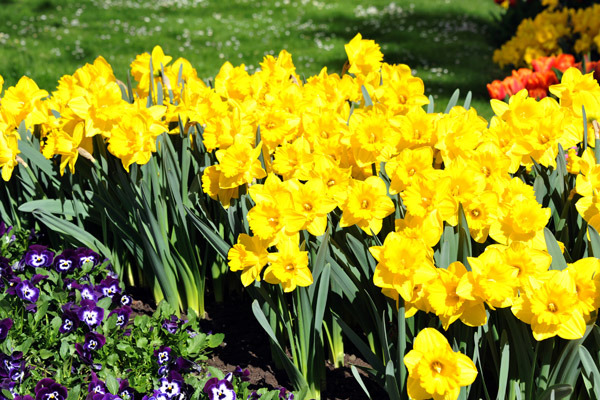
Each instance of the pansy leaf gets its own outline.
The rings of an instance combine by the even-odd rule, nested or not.
[[[112,394],[116,395],[118,392],[119,388],[119,384],[116,378],[113,374],[106,370],[105,375],[105,383],[107,388],[110,392]]]

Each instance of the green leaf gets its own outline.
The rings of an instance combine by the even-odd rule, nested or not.
[[[218,334],[213,334],[209,335],[208,340],[208,347],[213,348],[220,346],[224,339],[224,334],[222,333],[216,333]]]
[[[68,391],[68,395],[66,400],[77,400],[79,399],[79,395],[81,391],[81,387],[82,386],[78,385],[72,388]]]
[[[351,368],[351,372],[357,382],[366,395],[369,400],[371,400],[371,397],[357,369],[353,364],[349,367]]]
[[[600,258],[600,236],[593,226],[592,225],[588,225],[589,241],[590,247],[590,256],[593,256],[597,258]]]
[[[434,113],[434,99],[431,94],[428,96],[429,102],[427,106],[427,110],[426,110],[428,114],[430,114]]]
[[[77,202],[77,213],[75,210],[74,204],[76,201],[61,199],[43,199],[39,200],[32,200],[22,204],[18,209],[20,212],[32,212],[36,210],[41,210],[53,214],[72,217],[78,215],[84,218],[90,217],[88,211],[89,206],[81,202]]]
[[[71,346],[70,342],[66,340],[62,340],[59,352],[61,359],[66,360],[70,354]]]
[[[1,391],[3,395],[6,399],[12,399],[14,398],[11,392],[7,389],[2,389],[2,391]]]
[[[364,100],[364,106],[366,107],[373,106],[373,103],[371,98],[365,86],[363,85],[362,84],[361,89]]]
[[[111,373],[107,371],[105,374],[105,381],[107,389],[115,396],[118,392],[119,388],[119,384],[115,376]]]
[[[586,150],[587,149],[588,141],[588,129],[587,118],[585,110],[585,108],[582,104],[582,113],[583,127],[584,131],[583,136],[582,147],[579,152],[578,156],[582,156]]]
[[[56,354],[55,353],[47,349],[43,349],[45,348],[39,350],[39,353],[38,353],[41,359],[46,360],[51,357],[52,357]]]
[[[505,399],[505,392],[508,385],[508,376],[510,361],[510,346],[508,340],[507,335],[504,329],[501,336],[501,348],[502,346],[500,369],[498,384],[499,390],[497,396],[497,400],[501,400]]]
[[[449,113],[452,108],[455,107],[458,101],[460,93],[460,89],[456,89],[450,99],[446,108],[444,112],[445,114]]]
[[[579,348],[579,356],[583,367],[584,373],[587,377],[592,383],[592,387],[594,392],[594,396],[596,399],[600,399],[600,372],[596,364],[588,350],[584,346],[580,345]]]
[[[308,387],[308,383],[299,370],[290,360],[283,350],[265,315],[262,310],[257,300],[254,300],[252,304],[252,310],[257,320],[269,337],[277,354],[282,362],[287,374],[295,388],[298,389]]]
[[[390,360],[386,363],[385,376],[385,387],[386,391],[389,396],[390,400],[400,400],[399,383],[396,379],[395,374],[394,363]]]
[[[472,92],[470,91],[468,91],[467,95],[466,95],[463,107],[468,110],[470,107],[471,102],[472,98]]]
[[[185,208],[188,214],[194,224],[205,238],[211,245],[221,256],[225,260],[227,260],[227,255],[231,247],[225,241],[219,234],[214,225],[212,227],[206,222],[202,220],[194,214],[194,212],[187,207]]]
[[[186,348],[188,355],[192,357],[196,357],[201,351],[205,347],[207,335],[203,333],[200,333],[193,337],[187,340],[187,344]]]
[[[459,204],[458,229],[458,246],[457,261],[461,261],[464,265],[468,271],[472,270],[468,262],[468,257],[472,257],[472,252],[471,237],[468,226],[464,211],[462,204]]]
[[[555,270],[562,270],[568,267],[565,259],[562,253],[559,245],[554,235],[548,228],[544,228],[544,234],[548,251],[552,258],[552,261],[550,269]]]
[[[570,396],[573,391],[573,387],[568,384],[557,384],[550,387],[540,395],[537,399],[540,400],[549,400],[554,399],[558,400]]]

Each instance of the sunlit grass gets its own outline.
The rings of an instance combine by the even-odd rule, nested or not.
[[[425,83],[426,94],[434,96],[437,111],[442,111],[455,88],[461,88],[461,98],[469,91],[473,91],[473,104],[485,117],[491,116],[485,83],[502,76],[490,60],[493,49],[488,27],[499,8],[491,1],[449,0],[396,1],[374,0],[367,3],[359,0],[332,1],[306,0],[223,0],[219,1],[199,0],[19,0],[0,0],[0,73],[6,81],[5,86],[13,85],[23,75],[31,76],[43,89],[54,90],[59,78],[101,55],[109,61],[119,79],[125,80],[129,65],[136,54],[151,50],[154,45],[160,44],[168,55],[187,58],[203,78],[214,77],[225,60],[237,65],[244,63],[250,71],[255,70],[265,54],[277,54],[282,48],[289,51],[301,76],[307,77],[316,74],[325,65],[330,72],[340,72],[346,57],[343,46],[358,32],[380,44],[387,63],[407,63]]]

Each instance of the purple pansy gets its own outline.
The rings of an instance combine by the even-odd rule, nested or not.
[[[81,295],[82,300],[90,300],[95,302],[98,301],[99,295],[99,293],[95,290],[94,286],[88,283],[83,285],[79,284],[73,284],[72,287],[79,290]]]
[[[165,365],[169,363],[172,359],[171,354],[171,348],[163,345],[159,349],[154,351],[154,355],[157,357],[159,366],[160,365]]]
[[[96,332],[89,332],[85,335],[83,347],[85,351],[96,351],[103,347],[106,342],[106,338],[103,335]]]
[[[91,372],[92,378],[88,386],[88,393],[92,395],[95,394],[103,394],[107,393],[105,382],[99,379],[98,378],[94,371]]]
[[[23,358],[23,352],[13,352],[10,356],[0,352],[0,377],[11,381],[20,382],[24,380],[29,375],[29,371]]]
[[[24,264],[37,268],[49,267],[51,265],[52,265],[54,254],[52,251],[48,250],[46,246],[40,245],[31,245],[23,258]]]
[[[116,314],[117,318],[116,325],[122,328],[126,326],[129,320],[132,310],[131,308],[127,306],[123,306],[123,307],[115,309],[109,313],[109,317],[114,314]]]
[[[121,293],[121,289],[119,286],[119,280],[109,277],[100,282],[100,284],[95,288],[100,292],[101,292],[104,297],[108,297],[112,298],[116,295]]]
[[[250,374],[249,370],[247,369],[241,370],[243,369],[239,366],[238,365],[234,371],[233,370],[233,375],[239,378],[242,382],[246,382],[250,380],[249,376]]]
[[[78,328],[80,322],[79,318],[77,314],[79,307],[72,302],[68,302],[61,307],[63,311],[61,328],[59,328],[59,332],[63,334],[72,332]]]
[[[29,280],[23,280],[16,285],[15,290],[16,294],[20,299],[28,301],[34,303],[38,300],[39,296],[40,290],[33,285]]]
[[[209,400],[236,400],[236,394],[230,381],[226,379],[220,380],[217,378],[210,378],[206,383],[203,390],[208,396]]]
[[[294,399],[294,395],[293,393],[288,391],[285,387],[280,387],[282,388],[279,388],[280,393],[279,394],[279,398],[286,400],[292,400]]]
[[[160,378],[159,383],[160,386],[159,389],[160,392],[165,394],[169,399],[177,398],[183,393],[184,385],[184,381],[181,375],[175,371],[171,371],[167,377]]]
[[[129,383],[127,379],[122,379],[119,384],[118,395],[121,398],[125,400],[133,400],[137,397],[137,393],[134,389],[129,386]]]
[[[35,400],[66,400],[68,394],[67,389],[63,386],[57,383],[53,380],[49,378],[44,378],[38,382],[35,388]]]
[[[77,255],[75,250],[71,249],[67,249],[55,257],[54,261],[54,265],[57,272],[65,274],[73,271],[77,265],[78,261]]]
[[[75,250],[77,261],[77,267],[80,268],[89,263],[91,263],[92,267],[98,265],[100,258],[99,254],[88,248],[81,247]]]
[[[90,300],[81,300],[81,306],[77,313],[79,320],[87,324],[90,328],[94,328],[99,325],[102,321],[104,317],[104,309],[98,307],[94,301]]]
[[[166,319],[163,321],[162,328],[163,328],[169,332],[169,333],[174,334],[177,332],[178,326],[178,319],[175,315],[171,315],[170,319]]]
[[[131,305],[133,301],[131,297],[129,295],[123,294],[120,298],[120,304],[124,306],[131,306]]]
[[[1,223],[0,221],[0,237],[5,235],[5,234],[10,232],[12,230],[12,226],[6,226],[3,220]]]
[[[10,318],[5,318],[7,319],[0,320],[0,341],[1,341],[5,340],[7,336],[10,329],[12,328],[13,324],[13,320]]]
[[[13,400],[34,400],[34,398],[30,395],[26,395],[20,396],[22,395],[16,395]]]

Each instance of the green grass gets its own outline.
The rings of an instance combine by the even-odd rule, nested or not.
[[[489,26],[500,9],[492,0],[397,0],[393,2],[381,0],[350,0],[338,1],[316,0],[0,0],[0,73],[6,81],[5,88],[14,84],[23,75],[31,76],[43,89],[54,90],[59,78],[102,54],[111,64],[118,78],[125,79],[130,64],[137,54],[150,50],[159,43],[167,54],[188,59],[203,78],[214,77],[225,60],[237,65],[244,63],[251,70],[257,69],[265,54],[276,54],[283,48],[292,54],[298,72],[306,77],[316,74],[325,65],[330,72],[339,72],[346,59],[343,45],[359,32],[366,38],[375,40],[381,46],[387,62],[408,64],[425,83],[426,93],[436,98],[436,111],[442,111],[454,89],[461,88],[461,98],[469,91],[473,91],[473,104],[480,113],[489,118],[491,112],[485,84],[503,75],[490,59],[494,48]]]

